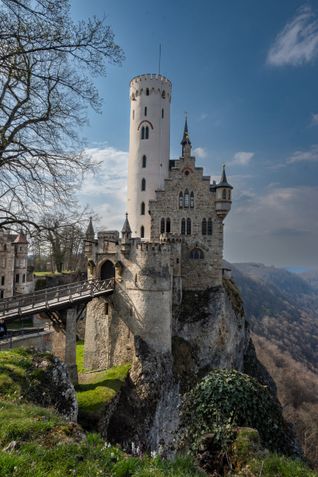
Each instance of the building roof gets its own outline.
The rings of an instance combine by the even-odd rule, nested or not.
[[[92,221],[92,217],[90,217],[88,226],[86,232],[86,237],[94,237],[95,234]]]
[[[18,244],[28,244],[28,242],[25,236],[21,230],[14,240],[13,243]]]
[[[131,233],[131,229],[128,218],[128,213],[126,213],[126,216],[124,224],[121,232],[123,233],[121,234],[127,234]]]
[[[183,146],[187,144],[191,145],[191,141],[190,140],[188,131],[187,116],[186,116],[185,120],[184,131],[182,140],[180,144]]]
[[[227,180],[225,169],[225,165],[223,165],[223,168],[220,182],[216,185],[216,188],[222,188],[220,187],[227,188],[233,189],[233,186],[230,185]]]

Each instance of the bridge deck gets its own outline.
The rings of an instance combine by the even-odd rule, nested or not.
[[[68,305],[87,301],[94,297],[111,294],[114,289],[114,279],[108,279],[104,280],[99,280],[83,281],[40,290],[30,294],[23,295],[7,298],[0,301],[0,318],[10,321],[15,319],[49,310],[53,311],[65,307]]]

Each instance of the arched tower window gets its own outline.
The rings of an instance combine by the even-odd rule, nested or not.
[[[195,193],[191,192],[190,197],[190,208],[194,208],[194,194]]]
[[[149,127],[147,126],[142,126],[141,131],[141,138],[142,140],[149,139]]]
[[[144,238],[144,226],[141,226],[140,231],[140,237],[143,238]]]
[[[184,193],[184,207],[187,208],[189,207],[189,191],[186,189]]]
[[[162,94],[162,98],[165,99],[166,95],[165,90],[163,90]]]
[[[171,223],[170,218],[167,218],[166,221],[166,233],[170,233],[171,229]]]
[[[226,200],[227,196],[226,198],[226,189],[223,189],[222,192],[222,199],[225,200]]]
[[[164,118],[164,109],[162,107],[162,118]]]
[[[146,155],[143,155],[142,158],[142,168],[146,168],[147,159]]]
[[[145,191],[146,189],[146,179],[144,178],[142,178],[141,185],[141,191]]]
[[[184,217],[181,222],[181,234],[184,235],[185,235],[186,229],[186,222]]]
[[[145,107],[144,110],[144,116],[147,116],[147,107]]]
[[[208,220],[208,226],[207,230],[208,228],[207,232],[208,230],[208,235],[212,235],[213,229],[212,219],[210,217]]]
[[[183,194],[181,191],[179,194],[179,208],[183,208]]]
[[[204,259],[204,254],[202,250],[198,248],[195,248],[191,250],[190,254],[190,258],[193,259],[197,260],[198,259]]]
[[[149,88],[146,88],[146,95],[149,96]]]
[[[205,218],[203,218],[202,223],[202,235],[206,235],[207,233],[207,222]]]
[[[191,235],[191,219],[189,218],[187,218],[187,231],[186,229],[187,235]]]
[[[160,227],[160,232],[161,234],[165,233],[165,219],[163,218],[161,218]]]
[[[141,204],[141,215],[145,215],[145,204],[143,201]]]

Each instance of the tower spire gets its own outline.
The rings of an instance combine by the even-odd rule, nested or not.
[[[191,149],[191,143],[188,130],[187,113],[185,113],[185,120],[183,136],[181,143],[182,147],[182,156],[184,156],[184,153],[190,153]]]

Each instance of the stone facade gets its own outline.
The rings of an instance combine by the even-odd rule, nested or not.
[[[25,236],[21,233],[17,234],[17,235],[6,233],[0,230],[0,299],[13,296],[32,292],[34,287],[33,276],[32,274],[28,273],[28,243]]]

